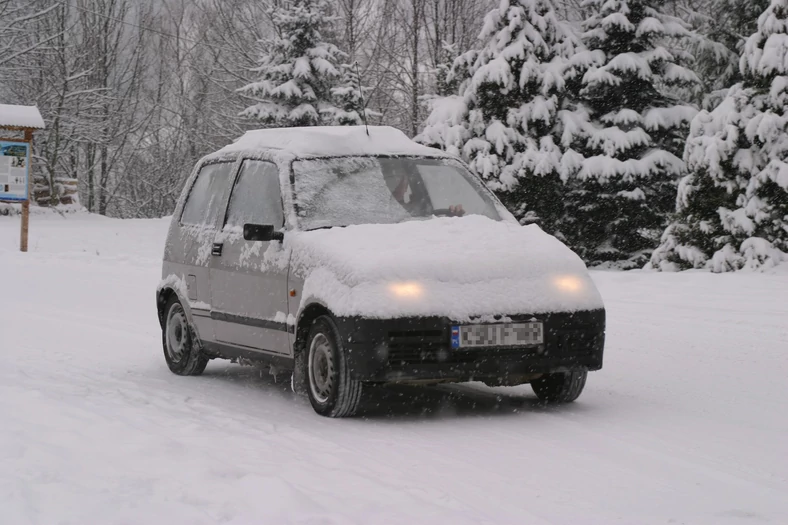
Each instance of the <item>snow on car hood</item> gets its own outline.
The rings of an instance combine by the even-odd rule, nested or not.
[[[287,234],[285,243],[292,251],[291,268],[295,275],[304,280],[301,307],[313,301],[324,303],[337,315],[360,315],[378,318],[433,315],[446,316],[458,320],[487,315],[527,314],[554,311],[575,311],[601,308],[603,304],[582,260],[562,243],[536,226],[521,226],[515,223],[495,221],[480,215],[460,218],[438,218],[387,225],[364,225]]]

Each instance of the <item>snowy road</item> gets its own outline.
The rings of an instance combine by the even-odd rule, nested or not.
[[[201,378],[177,377],[168,371],[161,353],[153,300],[166,221],[118,221],[80,215],[33,217],[30,255],[16,254],[18,220],[0,216],[0,524],[179,524],[244,523],[365,524],[377,523],[660,524],[788,524],[788,271],[764,275],[594,273],[609,310],[606,367],[590,376],[586,392],[575,405],[556,409],[538,407],[529,387],[493,389],[472,385],[425,389],[405,388],[380,390],[363,419],[330,420],[314,415],[308,403],[254,369],[213,361]]]

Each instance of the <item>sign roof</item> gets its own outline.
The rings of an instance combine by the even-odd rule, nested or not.
[[[44,121],[37,107],[33,106],[10,105],[0,104],[0,127],[11,127],[33,129],[44,129],[45,125]]]

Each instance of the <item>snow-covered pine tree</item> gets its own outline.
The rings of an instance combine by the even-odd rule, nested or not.
[[[458,57],[457,44],[444,42],[441,48],[440,61],[437,66],[435,73],[436,77],[436,94],[441,97],[450,96],[456,93],[459,88],[461,80],[460,76],[453,73],[452,68],[455,61]]]
[[[259,67],[254,69],[260,79],[243,87],[241,91],[258,99],[257,103],[242,112],[243,116],[256,120],[269,127],[284,127],[338,124],[358,124],[360,120],[357,103],[359,93],[352,72],[340,65],[344,54],[334,45],[323,40],[321,33],[328,30],[336,20],[331,14],[331,0],[286,0],[272,6],[268,11],[272,21],[275,36],[261,42],[263,48]]]
[[[713,111],[700,113],[693,122],[685,153],[689,173],[681,182],[678,194],[678,219],[664,233],[661,245],[652,257],[651,267],[665,270],[707,268],[719,272],[748,268],[770,267],[788,258],[788,188],[788,32],[788,0],[773,0],[759,19],[757,31],[747,40],[739,65],[744,82],[732,87],[724,102]]]
[[[365,108],[365,94],[369,89],[360,85],[359,71],[356,64],[340,64],[340,82],[330,90],[334,107],[323,110],[324,118],[328,120],[327,124],[338,125],[359,125],[364,123],[364,111],[368,119],[373,113]]]
[[[701,5],[698,11],[688,11],[690,5],[682,5],[680,9],[696,28],[699,35],[691,41],[689,46],[695,57],[697,66],[696,71],[703,81],[705,89],[703,104],[704,108],[711,110],[719,104],[725,96],[729,87],[742,81],[739,65],[739,59],[747,38],[756,31],[758,18],[770,4],[770,0],[716,0]]]
[[[675,207],[676,187],[685,167],[681,159],[688,127],[697,110],[668,94],[700,81],[695,73],[681,65],[678,56],[666,46],[692,35],[683,22],[659,11],[659,0],[585,0],[583,5],[590,10],[590,16],[583,24],[585,41],[591,60],[580,55],[584,62],[596,62],[585,69],[578,96],[581,102],[578,112],[564,114],[564,146],[574,149],[574,175],[569,179],[567,201],[570,224],[563,230],[569,243],[590,264],[606,263],[625,268],[639,267],[646,263]]]
[[[415,139],[464,157],[475,172],[484,178],[523,223],[540,219],[544,229],[551,233],[560,233],[563,214],[561,167],[563,152],[560,146],[559,111],[563,109],[566,79],[571,73],[568,60],[581,45],[570,26],[557,18],[551,0],[501,0],[499,6],[487,13],[479,39],[482,47],[464,53],[455,60],[448,81],[461,80],[458,95],[432,98],[429,102],[431,109],[424,131]]]
[[[712,22],[708,36],[721,43],[738,54],[742,52],[747,38],[758,30],[758,18],[770,6],[770,0],[719,0],[713,5]]]

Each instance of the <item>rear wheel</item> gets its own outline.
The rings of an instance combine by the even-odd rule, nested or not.
[[[329,316],[321,316],[314,321],[308,337],[305,350],[307,354],[305,362],[306,369],[307,393],[314,410],[321,415],[329,417],[349,417],[355,414],[361,403],[363,386],[361,382],[352,379],[344,350],[342,346],[336,326]]]
[[[165,310],[165,321],[162,333],[164,356],[170,370],[177,375],[200,375],[205,369],[209,359],[201,353],[194,332],[189,323],[183,307],[177,297],[173,295],[168,301]]]
[[[587,379],[587,370],[572,370],[571,372],[547,374],[531,382],[532,387],[535,393],[540,400],[547,403],[569,403],[574,401],[579,397],[583,390]]]

